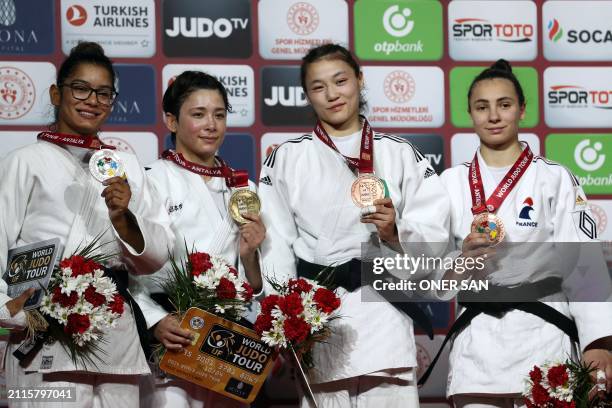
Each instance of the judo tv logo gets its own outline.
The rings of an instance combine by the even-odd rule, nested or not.
[[[307,35],[312,33],[319,27],[319,15],[316,8],[310,3],[301,2],[295,4],[290,7],[287,13],[287,23],[289,27],[295,34],[302,35]]]
[[[412,1],[408,2],[399,0],[394,3],[386,2],[360,1],[355,3],[355,46],[356,54],[362,59],[385,60],[439,60],[442,55],[442,11],[440,3],[423,0]]]
[[[19,0],[17,3],[13,0],[0,0],[0,54],[48,54],[52,52],[54,47],[54,35],[53,31],[54,21],[54,7],[53,2],[43,2],[32,0]],[[36,9],[37,13],[30,12],[34,6]]]
[[[550,134],[546,140],[546,151],[548,157],[565,165],[574,173],[587,194],[612,194],[612,165],[609,159],[612,154],[612,134]]]
[[[15,67],[0,67],[0,119],[17,119],[27,114],[33,106],[36,98],[35,86],[31,78],[23,71]]]
[[[173,57],[177,56],[184,57],[190,56],[213,57],[246,58],[250,56],[252,52],[251,23],[251,10],[250,2],[246,0],[228,0],[213,2],[196,2],[188,0],[163,1],[163,44],[165,55]]]

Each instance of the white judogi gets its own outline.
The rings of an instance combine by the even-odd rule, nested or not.
[[[269,230],[262,249],[264,254],[264,273],[281,282],[297,276],[296,258],[322,265],[342,264],[354,258],[361,258],[361,244],[369,241],[384,254],[391,255],[395,252],[381,243],[374,225],[360,223],[360,209],[352,201],[350,191],[352,183],[356,177],[342,157],[312,134],[306,135],[282,144],[271,153],[262,167],[259,189],[262,205],[262,217]],[[350,293],[339,287],[342,304],[338,313],[342,318],[332,322],[332,336],[314,347],[314,369],[309,370],[312,384],[320,384],[372,374],[387,376],[383,371],[389,369],[410,369],[407,375],[404,370],[403,380],[416,380],[412,368],[417,366],[412,320],[387,302],[362,302],[362,292],[373,288],[363,287]],[[439,179],[425,158],[409,143],[401,138],[374,132],[374,169],[377,176],[385,180],[396,211],[396,222],[401,242],[437,242],[447,240],[449,203]],[[343,146],[341,138],[333,138],[343,154],[358,157],[361,131],[345,138],[354,138],[350,146]]]
[[[540,365],[549,360],[563,361],[573,354],[570,338],[555,326],[534,315],[522,311],[512,310],[499,319],[486,314],[480,314],[455,338],[450,355],[450,370],[446,395],[463,394],[508,394],[521,393],[524,389],[523,381],[534,365]],[[526,172],[496,212],[505,225],[507,242],[580,242],[592,240],[594,228],[589,224],[590,217],[586,204],[586,196],[574,176],[563,167],[536,155]],[[536,246],[526,246],[526,253],[519,255],[515,252],[505,258],[500,251],[492,258],[499,266],[490,276],[490,283],[507,286],[536,281],[551,276],[560,276],[559,254],[549,253],[529,254]],[[612,334],[612,305],[608,303],[562,301],[546,303],[575,320],[582,349],[595,340]],[[441,177],[453,201],[451,225],[453,246],[461,249],[463,239],[468,235],[473,218],[471,210],[472,203],[469,185],[469,162],[446,170]],[[491,195],[508,169],[493,169],[488,167],[478,151],[478,158],[486,199]],[[524,210],[529,204],[528,198],[533,202],[532,209]],[[577,261],[574,253],[568,261]]]
[[[97,235],[104,233],[99,243],[112,242],[104,250],[113,253],[121,253],[121,260],[135,273],[150,273],[159,268],[166,260],[168,247],[172,245],[174,240],[168,224],[168,219],[150,189],[135,156],[122,152],[116,152],[124,163],[132,194],[129,208],[135,216],[144,238],[145,248],[140,254],[120,239],[109,220],[108,211],[101,193],[105,187],[89,174],[87,163],[91,151],[80,148],[66,148],[44,141],[15,150],[0,162],[0,206],[3,210],[0,216],[0,271],[4,274],[8,249],[58,237],[64,247],[63,257],[73,254],[78,248],[90,243]],[[138,398],[136,380],[130,376],[145,374],[149,371],[139,340],[132,312],[126,302],[125,310],[116,327],[105,334],[106,343],[101,343],[104,363],[96,362],[97,366],[87,365],[87,371],[122,376],[115,379],[120,383],[125,382],[130,398]],[[10,345],[6,355],[7,387],[27,384],[43,384],[40,374],[26,374],[26,372],[47,373],[83,370],[82,366],[76,367],[58,342],[52,345],[45,345],[25,370],[21,368],[12,353],[18,345]],[[4,290],[0,295],[0,305],[4,305],[10,299],[6,294],[6,285],[2,285]],[[54,375],[55,380],[60,381],[62,375]],[[84,376],[82,381],[94,384]]]
[[[224,178],[214,177],[207,182],[199,175],[185,169],[170,161],[161,159],[148,166],[147,176],[161,198],[163,205],[171,220],[171,226],[175,236],[173,257],[178,260],[185,256],[185,248],[220,256],[233,266],[239,263],[239,229],[227,210],[231,191],[226,185]],[[180,407],[243,406],[239,402],[179,379],[174,379],[157,385],[149,397],[143,399],[141,406],[154,407]],[[162,291],[156,282],[167,277],[171,267],[169,260],[164,267],[156,272],[152,277],[133,277],[131,289],[144,314],[149,329],[169,313],[150,298],[149,294]],[[240,276],[244,279],[244,271],[239,267]],[[256,192],[254,184],[250,183],[249,188]]]

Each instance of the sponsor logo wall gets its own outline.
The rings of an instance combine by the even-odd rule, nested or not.
[[[109,143],[136,154],[143,164],[150,162],[172,144],[163,120],[161,100],[171,78],[190,68],[214,74],[227,87],[232,110],[228,117],[228,133],[220,152],[234,167],[248,169],[251,180],[256,181],[262,161],[279,144],[313,130],[314,121],[299,79],[299,61],[312,46],[334,41],[350,47],[362,65],[365,85],[366,115],[375,129],[407,138],[428,158],[437,172],[472,158],[479,142],[468,113],[467,94],[470,83],[481,70],[500,57],[510,60],[524,90],[527,104],[520,135],[535,151],[568,167],[584,185],[601,237],[612,242],[612,234],[607,215],[612,214],[612,57],[612,0],[593,1],[351,0],[234,0],[212,1],[168,0],[0,0],[0,158],[19,146],[35,141],[35,135],[54,120],[48,93],[62,59],[79,40],[99,41],[116,64],[118,98],[101,136]],[[428,384],[421,394],[425,398],[444,398],[446,366],[442,361],[435,374],[441,381]],[[444,318],[436,333],[443,334],[455,310],[450,307],[435,314]],[[435,347],[423,339],[423,348],[432,355]],[[607,253],[612,265],[612,243]],[[267,395],[285,395],[275,389]]]

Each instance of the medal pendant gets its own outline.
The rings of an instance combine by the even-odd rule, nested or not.
[[[375,200],[385,198],[385,184],[381,179],[372,174],[362,174],[352,183],[351,190],[351,196],[354,203],[361,208],[373,205]]]
[[[505,236],[505,230],[503,222],[498,216],[492,213],[485,212],[475,216],[471,226],[471,232],[486,233],[487,234],[492,247],[502,242]]]
[[[124,175],[124,164],[114,151],[107,149],[101,149],[93,153],[89,161],[89,169],[92,176],[100,182],[102,182],[113,177]]]
[[[250,221],[241,216],[243,215],[241,214],[248,213],[259,215],[261,208],[261,203],[257,194],[247,188],[242,188],[233,192],[229,201],[229,211],[231,216],[237,223],[242,224],[248,223]]]

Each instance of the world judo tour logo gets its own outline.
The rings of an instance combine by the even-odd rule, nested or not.
[[[515,221],[517,226],[526,227],[537,227],[538,223],[532,219],[532,212],[535,212],[533,205],[533,200],[531,197],[527,197],[523,202],[523,207],[519,214],[519,220]],[[525,221],[519,221],[523,219]]]

